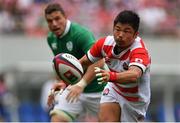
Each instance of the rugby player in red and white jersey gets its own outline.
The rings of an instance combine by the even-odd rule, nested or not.
[[[125,122],[133,122],[144,121],[147,109],[150,102],[150,66],[151,62],[149,54],[142,39],[138,36],[138,32],[140,20],[139,16],[134,12],[130,10],[124,10],[118,14],[114,21],[113,30],[113,36],[109,36],[99,39],[88,52],[83,58],[79,59],[83,67],[87,66],[101,59],[101,58],[105,58],[105,61],[110,70],[110,71],[103,70],[99,68],[95,68],[96,76],[98,76],[98,81],[102,83],[104,82],[108,82],[102,94],[99,115],[99,121],[102,122],[115,122],[113,121],[120,122],[118,121]]]

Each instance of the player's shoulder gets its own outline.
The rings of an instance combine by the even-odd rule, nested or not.
[[[56,40],[56,35],[54,33],[50,32],[48,32],[47,37],[47,41],[50,42],[54,40],[55,38]]]
[[[142,38],[138,36],[135,40],[133,44],[131,45],[130,50],[133,54],[134,52],[137,53],[148,53],[148,50]]]
[[[79,24],[80,23],[75,22],[71,22],[71,26],[74,28],[86,29],[88,28],[84,26]]]
[[[71,26],[72,29],[77,31],[81,33],[82,31],[82,33],[85,32],[87,33],[88,31],[88,33],[91,32],[88,28],[89,27],[87,27],[83,25],[78,24],[80,23],[73,22],[72,21]]]
[[[132,46],[130,46],[134,49],[135,48],[142,48],[147,49],[143,40],[141,37],[137,36]]]
[[[47,35],[47,37],[52,37],[54,35],[53,32],[49,31]]]
[[[113,36],[109,35],[108,36],[102,37],[98,39],[98,41],[100,44],[109,45],[107,44],[111,44],[115,41],[114,40]]]

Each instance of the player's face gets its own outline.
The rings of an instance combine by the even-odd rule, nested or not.
[[[50,30],[51,31],[57,36],[61,36],[62,35],[64,31],[66,26],[66,22],[67,20],[65,16],[59,11],[55,11],[50,14],[48,14],[44,17],[46,17],[46,20],[48,24],[48,26]]]
[[[137,34],[137,32],[135,32],[133,28],[128,24],[124,24],[118,23],[114,26],[113,31],[113,33],[116,44],[116,45],[122,49],[124,49],[128,47],[133,43],[135,38],[136,38]]]

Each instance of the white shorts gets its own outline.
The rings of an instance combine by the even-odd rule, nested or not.
[[[74,120],[74,118],[75,118],[81,115],[81,116],[86,114],[88,113],[90,115],[97,116],[97,114],[99,110],[100,101],[101,95],[102,92],[92,93],[82,93],[80,96],[78,101],[76,102],[71,103],[67,102],[66,98],[68,94],[69,91],[66,88],[63,93],[60,95],[56,95],[55,100],[55,104],[53,110],[51,112],[55,111],[60,110],[69,114],[73,117],[72,119]]]
[[[116,102],[119,103],[121,110],[121,122],[135,122],[144,120],[149,103],[148,101],[148,103],[142,102],[130,102],[128,101],[116,92],[112,87],[112,86],[115,87],[114,84],[110,83],[108,83],[105,87],[101,97],[101,99],[100,103],[112,102]]]

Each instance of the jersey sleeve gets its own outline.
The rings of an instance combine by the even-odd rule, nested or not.
[[[143,48],[138,48],[136,49],[135,49],[131,52],[130,57],[130,62],[129,66],[134,65],[135,65],[141,68],[144,73],[146,69],[149,65],[151,61],[150,62],[150,57],[147,50]]]
[[[102,54],[102,49],[105,39],[106,38],[102,38],[98,40],[91,48],[88,52],[87,55],[88,59],[92,62],[96,62],[97,61],[103,57]]]

